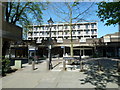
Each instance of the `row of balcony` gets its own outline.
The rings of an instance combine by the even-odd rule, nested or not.
[[[88,28],[86,29],[91,28],[97,28],[97,27],[96,23],[90,23],[92,24],[87,24],[79,25],[81,24],[73,25],[72,24],[72,29],[77,29]],[[57,30],[62,29],[70,29],[70,26],[68,25],[63,25],[61,26],[57,25],[53,25],[51,28],[55,30],[59,29]],[[48,26],[32,26],[31,28],[35,30],[49,30],[50,27]]]
[[[88,36],[93,35],[97,35],[97,32],[93,32],[95,33],[73,33],[72,36],[79,36],[90,35]],[[28,34],[28,37],[44,37],[42,36],[46,37],[49,37],[49,34],[41,34],[43,33],[39,34],[40,33],[36,34]],[[53,34],[52,32],[51,36],[56,36],[54,37],[59,36],[70,36],[70,33],[66,34]]]
[[[40,28],[42,29],[29,29],[29,31],[35,31],[33,32],[37,31],[35,32],[44,31],[49,31],[51,29],[44,29]],[[93,29],[97,29],[97,27],[91,28],[87,28],[84,27],[80,28],[76,28],[71,30],[80,30],[91,29],[89,30]],[[70,28],[64,29],[65,28],[57,29],[52,28],[51,31],[61,31],[70,30]]]
[[[97,36],[95,35],[91,36],[74,36],[71,38],[75,39],[88,38],[92,38],[96,37],[97,39]],[[36,39],[34,40],[38,39],[36,40],[42,40],[44,38],[44,39],[47,38],[46,39],[50,37],[27,37],[29,38],[27,39]],[[56,40],[63,39],[70,39],[70,36],[66,36],[62,37],[52,37],[52,39],[56,38]]]
[[[58,43],[63,43],[63,39],[65,39],[65,38],[61,38],[59,39],[58,37],[57,42]],[[42,43],[42,38],[37,38],[36,44],[37,43]],[[79,43],[80,42],[86,42],[86,39],[88,38],[85,38],[81,39],[83,38],[79,39]],[[31,39],[29,40],[34,40],[34,38],[30,38],[27,40]],[[73,39],[77,39],[79,38],[74,37]],[[93,38],[97,38],[95,37],[93,37]],[[69,39],[71,38],[66,38],[68,39]],[[91,38],[92,38],[92,37],[91,37]]]

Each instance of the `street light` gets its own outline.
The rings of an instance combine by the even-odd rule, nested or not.
[[[48,47],[49,49],[48,53],[49,63],[49,70],[52,69],[52,65],[51,61],[52,61],[51,55],[51,51],[52,47],[51,42],[52,38],[51,40],[51,28],[54,22],[53,21],[51,17],[48,21],[49,27],[50,27],[49,36],[49,43]]]

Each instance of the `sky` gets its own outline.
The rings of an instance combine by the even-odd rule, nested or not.
[[[97,9],[97,5],[95,4],[93,5],[92,6],[87,13],[85,13],[80,17],[79,18],[83,17],[85,20],[92,21],[97,20],[98,22],[98,38],[99,38],[107,34],[111,34],[117,32],[118,32],[118,25],[117,24],[115,25],[105,26],[104,24],[106,23],[101,22],[97,15],[96,16],[97,12],[95,12],[99,9]],[[69,12],[68,11],[65,6],[62,6],[61,2],[56,2],[54,3],[53,3],[49,5],[47,10],[43,11],[43,23],[46,24],[47,24],[47,20],[51,17],[55,23],[60,22],[64,22],[64,20],[57,16],[65,17],[63,18],[67,19],[68,17],[65,15],[57,12],[58,15],[56,15],[56,12],[54,8],[56,7],[62,9],[63,10],[64,8],[65,12]],[[81,12],[85,10],[87,9],[85,8],[91,7],[89,6],[93,3],[91,2],[83,2],[81,5],[81,9],[80,7]],[[77,9],[74,14],[75,17],[78,13],[77,11]],[[58,10],[59,12],[59,9]]]

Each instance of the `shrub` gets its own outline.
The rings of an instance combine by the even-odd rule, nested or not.
[[[2,76],[3,76],[11,69],[10,66],[10,60],[8,59],[2,59]]]

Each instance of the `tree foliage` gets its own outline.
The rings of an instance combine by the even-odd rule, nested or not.
[[[23,25],[21,26],[31,24],[35,22],[40,23],[42,20],[42,10],[45,10],[44,5],[48,3],[36,2],[7,2],[6,5],[6,9],[5,18],[7,22],[14,24]]]
[[[97,13],[98,17],[102,20],[101,21],[105,22],[105,25],[109,25],[114,24],[115,26],[116,23],[120,23],[120,2],[101,2],[99,3],[98,4],[98,12],[97,10],[98,15]]]

